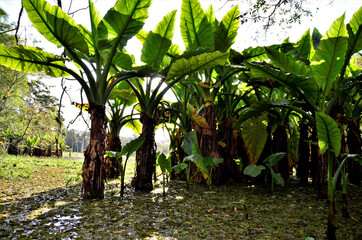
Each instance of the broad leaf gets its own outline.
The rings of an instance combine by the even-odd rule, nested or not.
[[[172,40],[174,31],[174,25],[176,17],[176,9],[165,16],[157,26],[154,31],[149,32],[144,42],[142,50],[141,60],[156,69],[158,69],[161,62],[165,54],[168,50],[171,45]]]
[[[134,56],[129,54],[123,49],[123,51],[122,52],[118,51],[116,52],[112,62],[114,65],[122,69],[132,69],[135,62],[135,58]]]
[[[258,165],[252,164],[254,165],[248,165],[244,170],[244,174],[252,177],[257,177],[261,172],[261,171],[265,169],[265,167],[261,165],[256,166]]]
[[[212,27],[204,13],[198,0],[182,0],[181,10],[180,23],[181,33],[186,49],[191,49],[193,50],[199,47],[206,47],[212,49],[214,48],[214,43]]]
[[[317,28],[314,28],[313,30],[312,37],[312,41],[314,50],[316,50],[318,47],[320,43],[320,41],[322,37],[322,36]]]
[[[128,122],[125,124],[125,128],[126,127],[130,129],[137,134],[141,134],[142,130],[142,126],[139,121],[131,121],[133,122]]]
[[[318,47],[312,59],[311,66],[314,73],[314,77],[320,89],[325,90],[327,94],[331,88],[333,83],[336,79],[337,74],[339,73],[343,65],[347,49],[348,41],[348,35],[346,27],[344,24],[344,20],[345,16],[343,15],[335,21],[327,32],[322,38]]]
[[[30,20],[33,24],[36,29],[49,41],[59,46],[63,46],[77,49],[84,53],[84,54],[88,54],[88,45],[77,24],[70,16],[65,13],[57,6],[52,6],[47,2],[43,0],[23,0],[22,4],[26,11]]]
[[[341,148],[341,135],[339,127],[338,129],[338,124],[329,116],[319,112],[317,112],[316,115],[316,123],[317,129],[318,143],[320,150],[321,154],[322,154],[326,151],[328,147],[332,149],[337,157],[339,153]]]
[[[95,48],[98,49],[98,37],[97,28],[102,19],[101,15],[95,7],[92,1],[93,0],[89,0],[89,5],[90,19],[91,23],[92,37],[93,43]]]
[[[170,158],[168,158],[164,155],[166,154],[161,153],[157,159],[157,163],[158,163],[161,169],[162,174],[163,173],[167,172],[166,171],[170,173],[172,171],[171,168],[171,162]]]
[[[131,1],[123,0],[119,0],[115,5],[115,6],[108,11],[98,26],[97,33],[98,31],[98,45],[104,59],[108,59],[108,57],[114,47],[118,47],[119,50],[122,51],[128,40],[136,34],[141,30],[145,22],[148,17],[148,9],[152,0],[137,0]]]
[[[318,91],[317,86],[313,78],[309,77],[299,76],[295,74],[283,72],[270,66],[265,64],[251,63],[245,63],[245,65],[251,69],[253,76],[263,78],[269,78],[273,79],[295,91],[299,92],[301,89],[303,94],[312,99],[316,97]]]
[[[351,55],[362,50],[362,7],[360,7],[360,8],[352,17],[350,21],[347,25],[347,27],[349,35],[349,40],[348,51]]]
[[[143,137],[141,138],[137,138],[131,141],[124,146],[121,151],[121,155],[127,155],[126,157],[127,159],[136,151],[141,147],[144,142],[145,138]]]
[[[1,44],[0,47],[0,60],[1,64],[15,70],[26,72],[30,72],[34,73],[43,72],[47,75],[53,77],[65,77],[70,75],[66,72],[59,69],[63,68],[65,70],[66,68],[62,58],[43,51],[41,49],[32,47],[24,46],[13,46],[9,47]]]
[[[205,16],[206,16],[209,23],[211,24],[212,28],[212,32],[215,32],[217,30],[218,26],[218,22],[215,16],[214,9],[213,11],[213,6],[210,4],[209,8],[205,10]]]
[[[304,59],[308,61],[310,60],[311,50],[312,49],[311,42],[310,30],[308,29],[300,38],[297,42],[298,46],[296,49],[296,50],[302,59]]]
[[[270,167],[274,166],[277,163],[282,159],[285,157],[286,153],[284,152],[280,152],[278,153],[272,154],[267,157],[263,162],[267,164]]]
[[[178,174],[187,167],[187,164],[185,163],[180,163],[172,167],[172,170],[176,173],[174,174]]]
[[[233,125],[233,128],[237,128],[241,127],[244,122],[249,119],[253,117],[256,117],[270,110],[272,106],[271,102],[263,100],[261,101],[257,101],[251,104],[249,108],[241,115],[239,119],[237,119]]]
[[[190,155],[185,157],[183,160],[184,163],[189,162],[193,162],[194,164],[196,160],[197,161],[202,162],[202,158],[203,158],[201,154],[197,153]]]
[[[277,50],[273,50],[269,48],[265,48],[267,55],[270,59],[272,65],[277,67],[288,73],[292,73],[296,75],[309,77],[313,74],[309,66],[302,62],[296,61],[291,57],[286,54],[281,52]]]
[[[213,163],[215,166],[219,164],[224,162],[224,159],[222,158],[213,158]]]
[[[217,30],[214,34],[215,44],[215,50],[220,50],[218,51],[224,52],[228,50],[235,41],[235,40],[240,23],[239,17],[240,13],[238,6],[237,4],[236,6],[229,10],[228,12],[223,18],[219,25]]]
[[[257,163],[258,160],[261,153],[264,148],[267,138],[267,134],[268,134],[266,129],[267,125],[267,118],[266,114],[263,114],[262,116],[256,117],[249,118],[249,119],[245,121],[242,131],[242,134],[244,141],[245,148],[249,157],[249,164],[251,165]]]
[[[275,173],[273,169],[271,168],[270,167],[271,174],[274,180],[279,184],[283,186],[285,185],[285,182],[283,178],[280,174],[281,173]]]
[[[218,51],[202,54],[192,57],[189,59],[182,58],[177,60],[172,64],[167,76],[167,79],[170,79],[176,77],[188,75],[194,73],[195,71],[209,69],[218,65],[224,65],[228,59],[229,54],[227,53],[222,53]]]
[[[188,132],[186,136],[185,136],[181,146],[183,150],[184,150],[186,154],[190,155],[195,154],[200,154],[200,149],[198,144],[197,135],[196,131],[191,131],[189,132]]]

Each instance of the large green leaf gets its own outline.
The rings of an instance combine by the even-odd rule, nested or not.
[[[123,51],[122,52],[118,51],[115,54],[112,63],[116,66],[122,69],[132,69],[135,62],[135,60],[134,56],[129,54],[123,49]]]
[[[253,63],[245,63],[246,66],[251,69],[254,77],[267,78],[271,78],[288,87],[292,90],[299,92],[301,90],[304,95],[312,99],[316,97],[318,91],[317,86],[313,78],[309,77],[301,76],[291,73],[281,71],[270,66],[265,64]]]
[[[310,29],[309,29],[298,39],[297,43],[298,45],[296,49],[296,50],[302,59],[304,59],[308,61],[310,60],[312,46],[311,42]]]
[[[262,170],[265,170],[265,167],[263,165],[259,165],[251,164],[253,165],[249,165],[243,170],[244,174],[252,177],[256,177],[260,174]]]
[[[212,4],[211,3],[209,7],[205,12],[205,16],[206,16],[209,23],[211,24],[212,28],[212,32],[215,32],[217,30],[219,22],[218,24],[218,22],[215,16],[215,15]]]
[[[312,72],[309,66],[302,62],[296,61],[291,57],[284,53],[277,50],[274,50],[269,48],[265,48],[267,55],[270,59],[271,60],[271,64],[281,69],[285,72],[290,73],[292,73],[296,75],[308,77],[311,77],[312,73]]]
[[[97,29],[99,24],[102,20],[102,18],[100,14],[93,4],[92,0],[89,0],[89,7],[91,26],[92,32],[92,36],[93,44],[94,44],[96,49],[98,49],[98,36]]]
[[[233,125],[233,128],[237,128],[241,127],[244,122],[250,118],[259,116],[265,112],[269,111],[272,107],[272,106],[271,102],[263,100],[261,101],[257,101],[251,104],[249,108],[237,119]]]
[[[329,116],[325,114],[318,112],[316,114],[316,123],[317,129],[318,143],[320,150],[321,154],[322,154],[326,151],[328,147],[332,149],[337,157],[339,153],[341,148],[341,135],[339,127],[338,129],[338,124]]]
[[[165,16],[157,26],[155,30],[148,33],[143,45],[142,51],[141,60],[156,69],[158,69],[161,62],[165,54],[168,50],[171,45],[172,40],[174,32],[174,25],[176,17],[176,9]]]
[[[60,7],[51,5],[47,2],[43,0],[23,0],[22,2],[23,6],[27,12],[28,16],[30,20],[33,24],[36,29],[49,41],[59,46],[63,46],[73,48],[79,50],[85,54],[88,54],[88,45],[81,31],[75,21],[68,15],[62,11]]]
[[[141,147],[144,142],[145,138],[143,137],[141,138],[137,138],[133,140],[132,140],[123,147],[120,154],[123,155],[127,155],[126,157],[127,159],[136,151]]]
[[[219,25],[217,30],[214,34],[215,44],[215,50],[220,50],[218,51],[224,52],[228,50],[235,41],[235,40],[240,23],[239,17],[240,13],[238,6],[237,4],[236,6],[229,10],[228,12],[223,18]]]
[[[62,58],[43,51],[41,49],[32,47],[24,46],[13,46],[9,47],[1,44],[0,47],[0,64],[19,71],[36,73],[43,72],[47,75],[53,77],[65,77],[70,75],[65,71],[66,68]],[[60,71],[60,67],[61,68],[65,69]]]
[[[347,25],[347,27],[349,35],[349,39],[348,52],[350,52],[350,56],[351,55],[362,50],[362,7],[360,7],[358,11],[353,15],[350,21]]]
[[[286,154],[285,152],[278,152],[280,153],[275,153],[270,155],[266,158],[265,159],[263,162],[267,164],[270,168],[280,161],[280,160],[284,158]]]
[[[214,41],[212,27],[204,13],[198,0],[183,0],[181,7],[181,14],[180,21],[181,35],[183,39],[186,49],[191,49],[193,50],[199,47],[204,47],[212,49],[214,48]]]
[[[172,64],[167,76],[167,80],[175,77],[183,76],[191,74],[196,71],[201,70],[209,69],[218,65],[224,65],[228,59],[229,54],[227,53],[222,53],[218,51],[202,54],[192,57],[189,59],[182,58],[177,60]]]
[[[314,77],[320,89],[324,90],[327,93],[331,90],[332,84],[336,79],[337,74],[339,73],[343,65],[347,49],[348,41],[348,34],[344,21],[345,16],[344,14],[335,21],[327,32],[322,38],[316,51],[312,59],[311,66],[314,73]]]
[[[158,163],[161,169],[162,174],[163,173],[168,172],[170,173],[172,171],[171,168],[171,159],[166,157],[164,153],[161,153],[157,159],[157,163]]]
[[[197,135],[196,131],[192,131],[188,132],[186,136],[185,136],[181,146],[185,153],[189,155],[200,154],[200,149],[198,144]]]
[[[137,0],[131,1],[123,0],[119,0],[114,7],[109,10],[99,24],[97,29],[98,35],[98,45],[104,59],[108,59],[109,55],[112,51],[112,47],[118,47],[121,52],[123,48],[126,45],[127,41],[141,30],[145,22],[148,17],[148,9],[151,3],[151,0]]]
[[[187,167],[187,164],[185,163],[180,163],[172,167],[172,170],[176,173],[174,174],[178,174]]]
[[[267,134],[268,134],[266,129],[267,125],[267,116],[268,115],[264,114],[258,117],[254,117],[250,118],[244,122],[244,125],[242,131],[242,135],[244,140],[244,144],[248,155],[249,157],[249,165],[256,164],[258,160],[266,142],[267,138]]]

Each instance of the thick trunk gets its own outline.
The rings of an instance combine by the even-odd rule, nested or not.
[[[122,169],[122,158],[112,157],[107,156],[105,159],[105,167],[106,177],[111,178],[118,178]],[[120,152],[122,149],[121,141],[118,135],[117,135],[112,132],[111,132],[107,134],[107,140],[106,151]]]
[[[208,129],[203,128],[201,132],[200,145],[200,150],[202,155],[205,156],[209,156],[212,158],[219,158],[221,157],[218,150],[217,138],[216,125],[216,120],[215,115],[214,104],[210,102],[206,102],[204,105],[204,108],[202,116],[204,117],[209,127]],[[215,184],[220,184],[222,175],[220,166],[218,165],[219,166],[215,166],[212,172],[212,182]]]
[[[82,171],[83,183],[83,199],[104,199],[104,185],[105,175],[104,164],[105,146],[106,130],[106,126],[105,105],[95,105],[91,103],[89,110],[91,117],[90,141],[84,153],[85,158]]]
[[[283,152],[287,153],[284,158],[279,161],[277,165],[277,167],[278,171],[286,182],[289,178],[289,171],[288,154],[287,141],[288,139],[285,125],[279,125],[276,129],[273,134],[272,145],[273,153]]]
[[[136,170],[136,176],[133,183],[136,190],[152,191],[153,189],[152,177],[155,170],[156,158],[156,147],[154,134],[155,130],[156,123],[153,118],[149,117],[146,113],[141,113],[141,117],[140,120],[142,124],[142,130],[141,137],[145,138],[143,145],[139,149],[136,154],[136,161],[137,165]]]
[[[302,122],[301,124],[300,122],[300,131],[299,148],[298,150],[299,154],[299,158],[297,170],[297,176],[299,179],[299,183],[302,184],[308,184],[309,171],[309,167],[310,149],[308,141],[308,126],[307,124]]]
[[[227,182],[235,182],[241,179],[242,175],[240,170],[234,159],[236,154],[238,133],[238,129],[232,129],[234,122],[231,118],[225,118],[219,126],[218,134],[218,138],[224,143],[224,147],[220,148],[220,153],[225,162],[220,164],[221,174],[219,182],[223,184]]]
[[[328,158],[327,154],[322,154],[318,159],[317,165],[316,180],[315,185],[317,192],[318,197],[322,198],[324,199],[328,197],[328,186],[327,182],[328,168]]]

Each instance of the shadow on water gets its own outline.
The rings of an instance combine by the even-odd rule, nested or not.
[[[317,200],[311,186],[292,186],[280,187],[272,193],[269,189],[248,184],[239,184],[215,187],[211,191],[205,186],[196,186],[186,191],[184,182],[170,181],[167,196],[163,198],[160,186],[151,193],[135,192],[130,187],[126,188],[124,199],[119,199],[119,183],[116,179],[106,184],[106,196],[104,200],[92,200],[84,201],[81,197],[81,185],[74,185],[67,188],[57,188],[21,198],[16,201],[0,203],[0,239],[7,239],[148,239],[305,239],[310,236],[316,239],[323,239],[325,235],[326,219],[326,205],[324,200]],[[339,225],[338,234],[344,239],[357,239],[362,233],[361,221],[362,211],[362,192],[360,187],[351,192],[350,201],[350,211],[355,220],[344,220]],[[244,205],[236,204],[242,200]]]

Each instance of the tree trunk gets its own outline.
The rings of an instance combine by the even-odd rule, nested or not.
[[[106,156],[105,161],[105,167],[106,177],[111,178],[118,178],[122,169],[122,157],[119,158],[115,157]],[[107,135],[107,140],[106,151],[120,152],[122,149],[121,141],[118,135],[117,135],[113,132],[109,132]]]
[[[289,172],[288,153],[287,142],[288,139],[285,125],[279,125],[276,129],[273,134],[272,145],[273,153],[284,152],[287,154],[279,161],[277,165],[278,171],[286,182],[289,178]]]
[[[308,126],[305,122],[301,122],[299,126],[300,126],[300,132],[299,147],[298,151],[299,153],[299,157],[297,171],[297,176],[299,179],[299,183],[302,184],[308,184],[309,170],[309,165],[310,149],[308,141]]]
[[[152,176],[155,170],[156,158],[156,147],[154,134],[155,130],[156,123],[153,118],[149,117],[146,113],[141,113],[141,116],[140,120],[142,124],[142,130],[141,137],[145,138],[143,145],[139,149],[136,154],[136,164],[137,162],[136,171],[136,176],[133,184],[136,190],[152,191],[153,189]]]
[[[239,168],[234,159],[236,154],[238,133],[238,129],[232,129],[234,122],[231,118],[225,118],[219,126],[218,133],[218,139],[224,143],[224,146],[220,148],[220,154],[225,161],[219,165],[221,170],[221,174],[219,182],[223,184],[227,182],[235,182],[241,179],[242,174]]]
[[[91,117],[90,141],[84,153],[85,158],[82,171],[83,183],[83,199],[104,199],[104,185],[105,175],[104,162],[105,148],[106,128],[106,124],[105,105],[95,105],[90,102],[89,112]]]
[[[219,153],[217,140],[216,123],[214,104],[210,102],[205,102],[203,111],[202,115],[205,119],[208,125],[209,125],[209,129],[203,128],[202,127],[200,142],[200,149],[202,156],[209,156],[212,158],[219,158],[221,157]],[[212,178],[212,182],[215,184],[220,184],[222,175],[220,166],[218,165],[216,166],[215,166],[212,172],[213,173]]]
[[[327,182],[328,168],[328,158],[327,154],[322,154],[318,159],[317,165],[316,180],[315,186],[316,188],[318,197],[322,198],[324,199],[328,197],[328,186]]]

